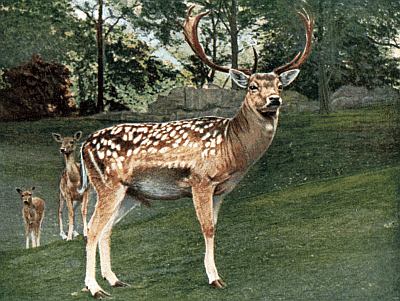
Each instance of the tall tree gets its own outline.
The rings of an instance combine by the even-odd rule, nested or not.
[[[200,29],[205,37],[203,44],[206,52],[215,62],[230,65],[234,68],[237,68],[239,63],[240,44],[239,37],[240,31],[245,29],[247,24],[241,27],[238,20],[240,13],[240,0],[217,0],[219,1],[203,0],[186,1],[176,0],[168,1],[168,5],[163,0],[142,1],[143,4],[141,17],[137,20],[137,25],[144,30],[152,30],[159,39],[166,45],[175,45],[178,43],[182,43],[182,39],[176,39],[174,33],[181,32],[181,28],[188,5],[197,4],[205,10],[211,10],[211,15],[203,21]],[[215,72],[210,70],[205,78],[201,79],[201,82],[213,80]],[[229,60],[226,60],[225,49],[225,39],[228,38],[230,56]],[[192,69],[192,72],[197,72],[201,74],[204,65],[199,69]],[[198,81],[198,73],[194,77]]]
[[[98,79],[97,88],[97,107],[96,105],[97,112],[104,112],[104,47],[103,24],[103,0],[98,0],[98,17],[96,23],[96,30],[97,52],[97,58],[98,70],[97,75]]]
[[[104,111],[105,104],[104,103],[104,84],[105,60],[105,41],[107,37],[113,30],[118,23],[132,13],[121,1],[111,1],[97,0],[96,5],[91,5],[86,0],[82,6],[79,2],[74,6],[85,14],[88,20],[95,26],[96,30],[97,63],[97,96],[96,111],[100,112]],[[104,9],[108,8],[108,16],[104,17]],[[131,6],[135,7],[139,1],[135,1]]]

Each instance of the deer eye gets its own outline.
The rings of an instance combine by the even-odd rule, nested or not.
[[[250,91],[254,92],[258,90],[258,86],[254,84],[250,84],[249,89]]]
[[[283,89],[283,85],[281,84],[282,83],[278,84],[278,90],[282,90]]]

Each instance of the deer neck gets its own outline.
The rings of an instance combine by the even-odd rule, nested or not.
[[[231,140],[233,155],[237,158],[241,158],[245,166],[242,167],[246,169],[258,160],[266,151],[270,145],[274,137],[278,122],[279,108],[275,116],[265,117],[261,116],[249,103],[248,99],[245,98],[240,110],[229,122],[227,130],[227,137],[230,142]]]
[[[71,182],[79,182],[80,180],[80,172],[77,166],[75,160],[73,152],[68,154],[65,154],[64,156],[66,167],[67,176]]]

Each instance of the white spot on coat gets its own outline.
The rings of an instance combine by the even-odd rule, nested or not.
[[[166,153],[169,149],[169,147],[164,147],[160,149],[159,152],[162,153]]]
[[[137,135],[133,141],[134,144],[136,144],[141,140],[142,136],[142,134],[139,134],[138,137]]]
[[[207,133],[200,139],[204,140],[208,139],[211,135],[209,132]]]

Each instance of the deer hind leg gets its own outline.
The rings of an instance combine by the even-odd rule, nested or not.
[[[196,214],[201,226],[201,228],[205,242],[206,252],[205,251],[204,263],[209,282],[213,287],[221,288],[225,286],[224,282],[220,278],[215,264],[214,253],[214,241],[215,231],[213,209],[213,197],[214,187],[209,184],[203,184],[198,186],[192,187],[193,198]]]
[[[79,234],[75,229],[76,221],[76,216],[75,211],[76,213],[76,208],[79,206],[77,205],[81,202],[75,201],[71,202],[73,203],[73,228],[74,226],[72,233],[72,237],[74,238],[80,235]]]
[[[111,268],[110,245],[111,239],[112,227],[115,223],[118,214],[118,210],[117,210],[107,224],[104,229],[100,237],[99,242],[99,249],[100,257],[101,271],[102,277],[108,281],[111,286],[116,287],[124,287],[129,285],[119,280]]]
[[[218,218],[218,214],[223,201],[223,197],[219,196],[214,196],[213,199],[213,218],[214,228],[217,224]]]
[[[83,225],[83,234],[85,239],[87,239],[87,210],[89,198],[89,190],[86,190],[83,194],[82,199],[81,210]]]
[[[67,239],[67,235],[65,233],[63,228],[63,224],[62,213],[64,205],[64,197],[63,197],[61,192],[60,191],[59,197],[59,201],[58,214],[59,222],[60,232],[59,234],[63,240],[65,240]]]
[[[37,246],[40,246],[41,232],[42,224],[44,217],[44,212],[43,212],[37,228]]]
[[[110,295],[98,285],[98,284],[95,278],[96,256],[96,247],[99,241],[105,239],[99,246],[101,257],[101,263],[102,271],[109,277],[111,277],[109,271],[111,271],[109,241],[109,237],[114,218],[118,211],[118,208],[125,195],[126,188],[121,185],[113,189],[101,187],[97,192],[98,197],[95,209],[89,224],[86,248],[86,271],[85,284],[92,295],[96,298],[102,298]],[[109,265],[109,270],[105,267]]]

